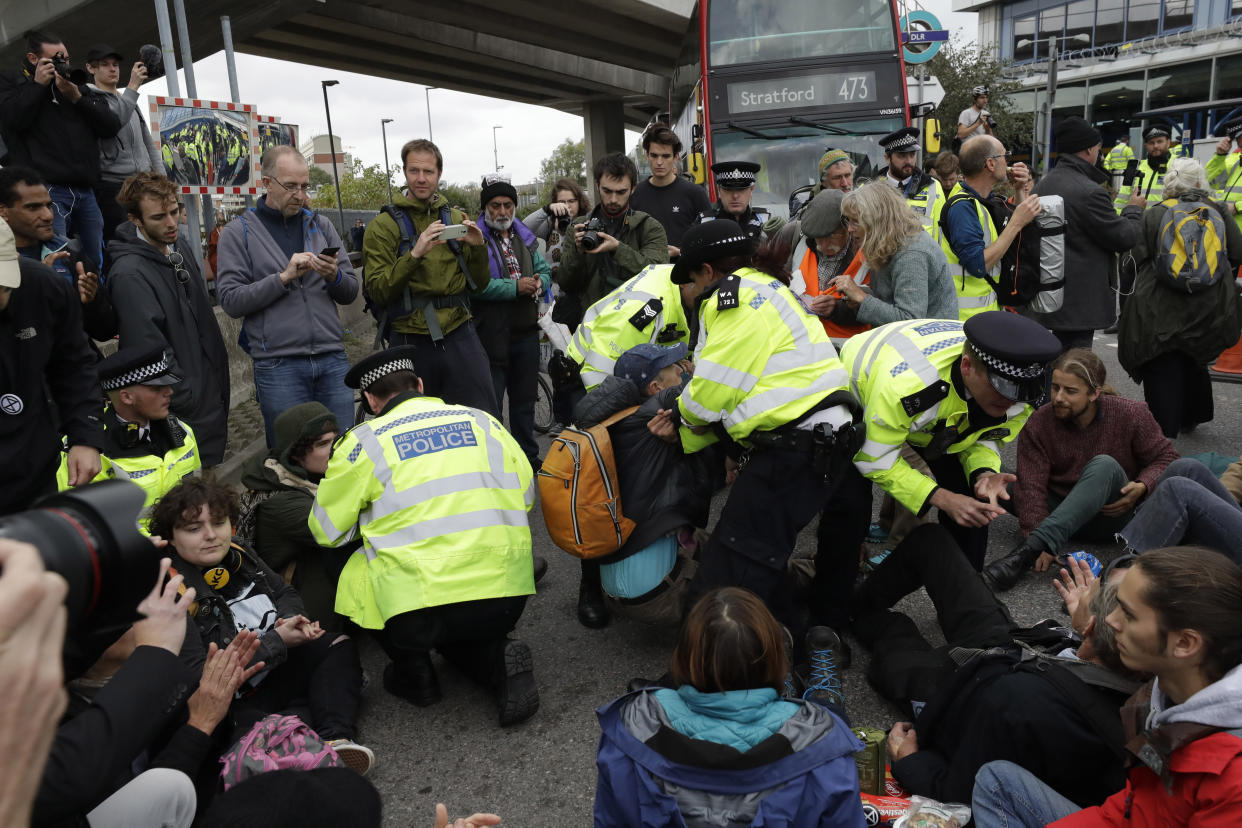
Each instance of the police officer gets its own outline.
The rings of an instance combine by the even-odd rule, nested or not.
[[[1105,158],[1104,166],[1107,171],[1114,176],[1118,175],[1124,171],[1127,165],[1135,156],[1133,150],[1130,146],[1130,137],[1128,131],[1120,137],[1114,147],[1110,149]]]
[[[111,400],[102,417],[104,433],[100,472],[92,482],[110,479],[126,479],[142,488],[146,497],[139,524],[145,529],[151,505],[186,477],[202,469],[193,429],[169,412],[173,386],[182,380],[173,371],[168,353],[157,348],[120,350],[99,362],[97,368],[103,389]],[[68,488],[67,459],[62,459],[57,476],[57,488],[62,491]]]
[[[702,293],[699,307],[701,336],[695,351],[695,373],[678,400],[676,410],[661,411],[649,426],[660,436],[678,438],[688,454],[724,438],[730,451],[745,459],[686,595],[686,610],[705,593],[720,586],[745,586],[763,599],[779,620],[794,631],[787,564],[799,531],[816,515],[832,492],[839,467],[848,466],[857,415],[862,412],[848,390],[848,378],[821,323],[803,309],[796,295],[782,282],[751,264],[755,243],[734,221],[722,219],[694,226],[683,239],[682,254],[671,275],[674,283],[695,285]]]
[[[727,218],[733,220],[752,238],[760,242],[765,241],[775,235],[784,224],[784,220],[778,217],[772,217],[768,211],[762,208],[751,208],[751,201],[759,172],[761,168],[758,163],[743,161],[726,161],[713,164],[711,168],[715,179],[718,197],[716,203],[709,209],[700,214],[700,222],[710,221],[719,218]]]
[[[1170,128],[1164,124],[1154,124],[1143,131],[1144,146],[1147,157],[1138,164],[1137,173],[1132,186],[1120,186],[1114,202],[1118,214],[1129,202],[1131,189],[1135,189],[1147,199],[1148,203],[1154,204],[1162,199],[1163,177],[1170,159]]]
[[[1242,208],[1238,207],[1242,199],[1242,153],[1242,119],[1237,119],[1220,126],[1217,134],[1224,133],[1217,145],[1213,156],[1207,163],[1205,169],[1210,183],[1221,195],[1220,200],[1227,205],[1242,229]]]
[[[423,383],[414,370],[414,345],[373,353],[348,371],[346,385],[363,391],[364,401],[376,417],[349,430],[336,444],[308,522],[317,544],[338,547],[361,535],[363,547],[349,557],[339,579],[335,609],[365,629],[375,630],[391,661],[383,676],[386,691],[422,707],[442,698],[430,654],[433,647],[468,676],[497,692],[500,725],[513,725],[534,715],[539,703],[530,648],[523,642],[509,639],[534,585],[528,512],[534,500],[533,473],[524,453],[496,418],[485,412],[422,395]]]
[[[836,628],[848,621],[848,608],[861,543],[871,519],[871,487],[874,483],[918,516],[934,506],[976,571],[982,567],[987,547],[987,525],[1004,511],[997,499],[1009,499],[1005,488],[1017,478],[1002,472],[998,446],[1013,440],[1043,394],[1045,365],[1060,353],[1060,343],[1054,335],[1032,320],[1003,311],[986,311],[965,321],[915,320],[887,324],[847,340],[840,355],[865,411],[866,439],[822,517],[815,576],[816,594],[823,597],[821,622]],[[905,443],[927,460],[935,480],[915,470],[900,454]]]
[[[613,374],[616,359],[635,345],[647,343],[666,345],[684,343],[689,347],[695,297],[698,291],[692,284],[675,284],[669,279],[674,267],[669,264],[650,265],[589,308],[571,338],[565,354],[579,366],[582,385],[588,392]]]
[[[944,204],[945,194],[939,182],[921,169],[918,163],[919,155],[919,130],[914,127],[905,127],[889,134],[879,140],[888,164],[879,174],[899,190],[909,205],[919,216],[925,230],[934,237],[941,210]]]

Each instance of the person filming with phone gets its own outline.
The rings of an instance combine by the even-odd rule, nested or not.
[[[352,424],[354,397],[343,381],[349,367],[337,305],[351,304],[360,287],[337,230],[326,218],[308,209],[309,170],[305,159],[291,146],[274,146],[265,151],[260,162],[265,193],[256,204],[225,226],[219,237],[216,287],[221,307],[233,318],[244,318],[243,343],[253,359],[256,394],[264,419],[268,448],[275,447],[275,419],[283,412],[304,402],[321,402],[344,424]]]

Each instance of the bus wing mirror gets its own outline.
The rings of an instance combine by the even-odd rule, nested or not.
[[[923,128],[924,153],[929,156],[939,153],[941,149],[941,137],[940,126],[937,118],[930,116],[924,119]]]
[[[688,154],[688,170],[692,176],[694,183],[701,185],[706,184],[705,161],[704,153],[700,151],[693,151]]]

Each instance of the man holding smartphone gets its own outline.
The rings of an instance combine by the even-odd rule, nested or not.
[[[327,219],[307,209],[309,176],[306,160],[291,146],[274,146],[262,154],[261,171],[266,192],[256,205],[228,224],[219,235],[217,293],[221,307],[233,318],[245,318],[241,342],[253,359],[255,388],[264,419],[269,448],[274,446],[274,423],[278,415],[298,404],[316,401],[328,407],[345,428],[354,420],[354,395],[343,381],[349,367],[337,305],[350,304],[358,294],[359,284],[335,227]]]

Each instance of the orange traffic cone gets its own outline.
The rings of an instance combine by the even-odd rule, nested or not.
[[[1242,376],[1242,338],[1236,344],[1222,353],[1211,367],[1212,371],[1233,376]]]

